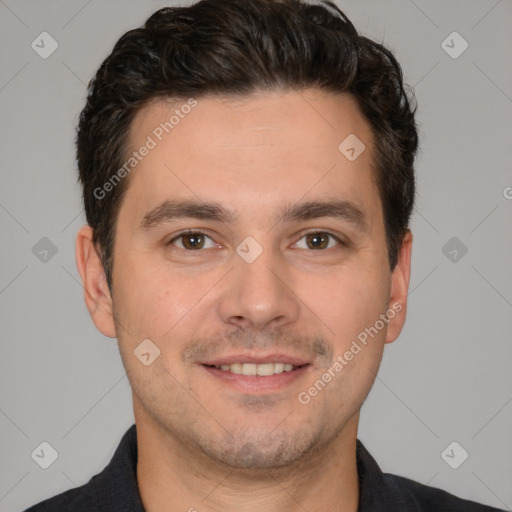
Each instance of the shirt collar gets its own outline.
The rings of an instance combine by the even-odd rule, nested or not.
[[[93,502],[98,510],[105,511],[145,512],[142,503],[137,483],[137,475],[136,471],[138,455],[136,428],[134,423],[124,435],[111,460],[104,470],[92,479]],[[356,451],[357,466],[359,485],[359,503],[358,512],[389,512],[399,510],[403,512],[421,512],[421,508],[412,494],[389,475],[384,474],[376,462],[366,449],[360,440],[357,440]]]
[[[375,460],[369,453],[358,438],[356,449],[357,468],[359,483],[359,503],[358,512],[389,512],[399,510],[402,512],[421,512],[421,507],[412,494],[404,487],[400,485],[398,480],[390,475],[383,473]]]
[[[103,471],[92,479],[93,487],[93,502],[98,511],[113,512],[121,510],[125,512],[145,512],[138,489],[136,472],[138,456],[136,425],[130,427],[121,440],[110,462]]]

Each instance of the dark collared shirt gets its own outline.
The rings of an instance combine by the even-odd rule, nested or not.
[[[102,472],[96,475],[86,484],[62,493],[29,508],[25,512],[144,512],[137,484],[136,472],[137,462],[137,449],[136,426],[132,425],[123,437],[112,459]],[[360,489],[360,500],[358,512],[441,512],[445,511],[456,512],[490,512],[498,509],[461,499],[441,490],[423,485],[399,476],[383,473],[360,441],[357,440],[357,464]]]

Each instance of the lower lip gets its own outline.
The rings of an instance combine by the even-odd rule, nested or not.
[[[211,376],[219,380],[223,383],[233,388],[247,392],[276,391],[284,388],[302,377],[308,369],[310,365],[308,364],[288,372],[284,372],[267,376],[248,376],[227,371],[204,365],[201,365]]]

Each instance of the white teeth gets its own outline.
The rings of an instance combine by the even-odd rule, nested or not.
[[[253,376],[257,375],[257,369],[258,365],[251,363],[243,363],[242,366],[242,374],[248,376]]]
[[[272,363],[264,363],[266,364],[261,364],[257,365],[257,375],[261,376],[265,376],[272,375],[274,372],[274,364]]]
[[[233,373],[238,374],[242,374],[243,372],[243,365],[239,363],[235,363],[237,364],[228,365],[224,365],[222,366],[227,366],[227,370],[232,372]],[[225,369],[223,368],[221,367],[221,369]]]
[[[248,376],[268,376],[279,373],[292,371],[295,367],[291,364],[287,363],[264,363],[260,364],[250,363],[235,363],[229,365],[225,364],[215,367],[224,371],[229,371],[236,374],[240,374]]]
[[[282,363],[274,363],[274,373],[282,373],[284,370],[284,364]]]

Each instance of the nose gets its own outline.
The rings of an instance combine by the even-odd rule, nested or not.
[[[254,261],[249,263],[237,254],[234,254],[234,267],[223,283],[223,288],[219,303],[219,314],[223,322],[238,327],[251,328],[261,330],[278,328],[296,322],[299,317],[301,303],[299,298],[294,294],[292,272],[286,262],[271,250],[263,250],[262,254]]]

